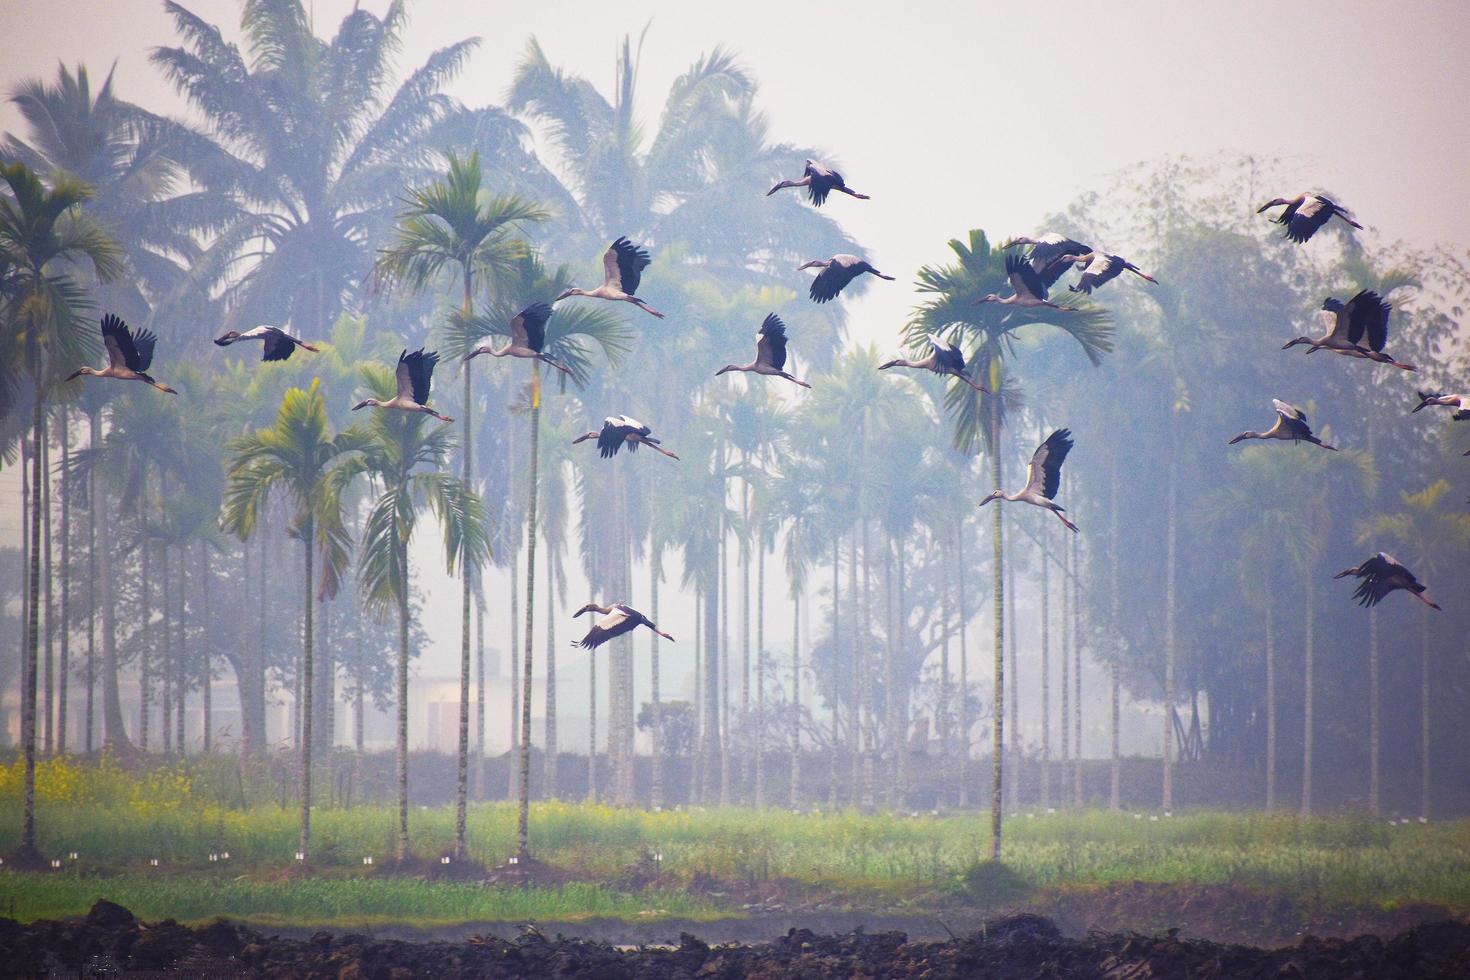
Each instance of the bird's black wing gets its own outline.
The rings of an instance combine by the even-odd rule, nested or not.
[[[101,322],[101,331],[105,345],[108,349],[110,362],[119,358],[123,366],[135,371],[143,371],[139,364],[139,357],[131,331],[122,319],[110,313],[103,316]]]
[[[787,356],[787,339],[785,323],[775,314],[771,313],[765,318],[759,331],[758,350],[757,360],[764,360],[777,370],[783,369]]]
[[[1025,259],[1013,254],[1008,254],[1006,258],[1006,272],[1008,276],[1018,276],[1028,292],[1040,299],[1045,299],[1049,290],[1041,276],[1037,273]]]
[[[931,334],[930,341],[936,360],[936,373],[940,367],[950,370],[957,374],[964,374],[965,362],[962,352],[957,346],[944,343]]]
[[[1287,209],[1280,219],[1285,226],[1285,236],[1298,244],[1307,242],[1330,218],[1335,210],[1335,206],[1321,197],[1309,197],[1301,206]]]
[[[616,259],[621,281],[621,289],[629,295],[634,295],[640,283],[642,270],[651,264],[649,253],[631,242],[625,237],[620,237],[610,246],[616,255]]]
[[[804,174],[810,177],[808,188],[809,199],[814,206],[821,207],[825,202],[829,193],[834,187],[845,186],[842,176],[838,172],[824,168],[816,168],[808,166]]]
[[[429,399],[432,373],[439,357],[436,352],[426,352],[421,349],[413,353],[406,355],[403,359],[407,366],[412,386],[412,398],[420,405],[427,405]]]
[[[596,622],[584,638],[576,645],[582,648],[591,650],[633,629],[638,624],[622,608],[614,606],[614,612]]]
[[[157,340],[156,335],[147,329],[139,329],[133,333],[133,342],[136,352],[136,366],[128,365],[141,374],[147,372],[151,365]]]
[[[295,342],[279,330],[271,330],[266,332],[263,346],[262,361],[268,362],[275,361],[286,361],[292,354],[296,346]]]
[[[1041,491],[1043,496],[1049,500],[1053,499],[1059,490],[1060,472],[1063,462],[1073,446],[1070,430],[1065,428],[1054,431],[1034,453],[1030,464],[1033,480],[1039,470],[1042,478]]]
[[[1119,276],[1125,267],[1124,259],[1113,255],[1096,255],[1084,270],[1073,290],[1088,295],[1095,289]]]
[[[1071,268],[1075,265],[1074,259],[1078,256],[1071,254],[1061,254],[1047,261],[1038,268],[1037,260],[1033,249],[1032,267],[1048,290]]]
[[[541,301],[522,310],[518,316],[526,335],[527,346],[537,352],[541,352],[544,346],[546,325],[553,312],[551,306]]]
[[[810,286],[809,295],[812,300],[819,304],[832,300],[859,274],[865,270],[860,266],[845,267],[834,261],[816,276]]]
[[[627,426],[615,423],[609,418],[604,423],[596,441],[602,458],[612,458],[625,443],[627,435],[633,430]]]
[[[1352,298],[1344,308],[1348,321],[1349,341],[1356,344],[1361,342],[1366,333],[1368,345],[1374,352],[1381,352],[1387,341],[1388,323],[1391,306],[1372,290],[1363,290]]]

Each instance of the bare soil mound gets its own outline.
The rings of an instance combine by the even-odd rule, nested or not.
[[[222,921],[194,930],[171,921],[143,924],[124,908],[101,900],[84,919],[21,924],[0,918],[0,976],[26,977],[66,971],[97,977],[142,970],[251,976],[389,980],[422,976],[511,978],[554,977],[738,980],[742,978],[800,977],[809,980],[846,980],[853,977],[950,978],[995,976],[1136,978],[1294,977],[1459,978],[1470,976],[1470,924],[1444,921],[1416,926],[1388,940],[1368,935],[1352,940],[1304,938],[1295,945],[1273,950],[1164,936],[1093,933],[1074,939],[1065,937],[1048,918],[1020,914],[987,922],[981,932],[943,942],[909,942],[904,932],[820,935],[798,928],[768,944],[713,946],[685,933],[676,945],[628,948],[575,939],[550,938],[531,928],[515,939],[475,937],[463,941],[418,943],[322,933],[303,939],[280,939]]]

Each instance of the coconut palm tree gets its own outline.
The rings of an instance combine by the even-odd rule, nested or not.
[[[400,862],[408,859],[408,685],[410,586],[409,548],[417,527],[420,509],[426,504],[442,527],[447,569],[452,574],[473,575],[488,555],[488,530],[479,496],[446,471],[453,451],[448,429],[443,426],[426,427],[421,413],[378,412],[366,423],[361,453],[337,469],[336,479],[343,482],[365,474],[377,495],[363,524],[358,576],[369,607],[380,615],[394,609],[398,619],[398,654],[396,666],[398,814],[395,853]],[[362,368],[362,384],[374,398],[391,399],[397,386],[389,368],[375,364]]]
[[[957,262],[944,266],[926,266],[919,271],[918,290],[930,296],[917,307],[905,328],[905,345],[918,351],[930,333],[971,346],[965,361],[975,365],[974,375],[991,390],[984,394],[960,382],[951,384],[946,403],[954,425],[955,447],[968,452],[982,438],[991,455],[992,480],[1002,486],[1001,435],[1008,396],[1013,402],[1019,397],[1013,386],[1008,393],[1002,359],[1015,347],[1015,334],[1024,327],[1046,324],[1061,330],[1077,342],[1094,366],[1111,348],[1112,327],[1105,313],[1090,308],[1064,315],[1045,307],[1007,309],[991,304],[976,305],[988,294],[1005,292],[1004,252],[992,250],[983,231],[971,230],[967,242],[949,241]],[[1004,679],[1004,554],[1000,512],[992,516],[994,579],[994,701],[992,737],[991,834],[989,854],[998,860],[1001,846]]]
[[[263,517],[272,494],[284,494],[293,506],[292,531],[302,542],[303,657],[299,682],[301,723],[299,789],[301,807],[298,850],[306,861],[310,855],[310,830],[313,698],[314,593],[318,591],[313,559],[320,554],[324,567],[323,581],[338,579],[346,563],[349,543],[343,520],[342,489],[337,469],[367,446],[366,433],[356,428],[333,434],[318,381],[307,389],[291,388],[284,393],[274,425],[232,441],[222,522],[226,529],[247,540]]]
[[[81,208],[94,194],[83,182],[63,173],[55,174],[49,188],[24,164],[10,163],[0,167],[6,193],[0,193],[0,268],[6,269],[5,328],[15,346],[5,353],[15,359],[0,367],[0,389],[11,388],[6,379],[29,378],[31,403],[31,469],[25,663],[22,697],[22,721],[25,774],[22,838],[19,853],[24,860],[37,860],[34,813],[35,740],[37,727],[36,676],[39,648],[40,547],[42,483],[41,448],[44,444],[47,398],[59,375],[87,361],[97,337],[83,318],[89,307],[78,272],[88,264],[99,280],[108,281],[122,274],[122,257],[116,242]],[[0,415],[12,404],[13,398],[0,398]]]
[[[522,224],[544,220],[548,213],[518,196],[490,196],[483,188],[479,153],[474,151],[466,161],[451,151],[446,154],[448,173],[427,186],[408,190],[408,207],[399,215],[390,246],[379,252],[373,274],[380,288],[391,289],[401,284],[417,294],[452,268],[461,286],[460,320],[472,318],[476,273],[493,285],[528,248],[517,236]],[[471,601],[475,586],[472,575],[462,576],[461,605],[461,677],[456,809],[456,857],[463,859],[466,853],[465,828],[468,786],[470,665],[471,657]],[[462,361],[463,388],[462,401],[461,481],[468,488],[477,486],[473,464],[473,421],[472,364]],[[444,346],[445,357],[463,356],[467,351]]]
[[[388,239],[401,189],[429,182],[442,147],[477,148],[492,170],[521,174],[543,173],[521,149],[522,126],[494,108],[467,110],[443,92],[478,44],[476,39],[461,40],[436,51],[400,81],[391,63],[402,44],[408,19],[406,2],[392,0],[381,15],[354,6],[327,40],[314,34],[310,10],[301,0],[250,0],[242,5],[243,47],[226,41],[224,32],[173,0],[165,4],[183,44],[155,49],[151,59],[204,119],[204,132],[194,133],[185,152],[191,178],[203,188],[229,194],[241,203],[241,216],[221,232],[191,271],[202,282],[229,282],[230,307],[226,325],[291,322],[300,333],[325,332],[371,266],[373,244]],[[242,263],[244,274],[230,278]]]
[[[1436,575],[1446,573],[1465,554],[1464,550],[1470,543],[1470,515],[1456,509],[1450,497],[1451,485],[1441,478],[1418,492],[1401,492],[1402,510],[1370,518],[1357,531],[1355,540],[1362,544],[1387,540],[1394,543],[1424,580],[1433,582]],[[1431,806],[1430,721],[1431,673],[1430,668],[1430,627],[1429,606],[1421,606],[1420,735],[1421,818],[1429,819]]]

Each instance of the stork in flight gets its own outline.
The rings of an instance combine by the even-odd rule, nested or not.
[[[272,325],[262,324],[243,332],[230,330],[213,341],[218,346],[224,347],[240,341],[263,341],[263,347],[261,361],[267,362],[288,360],[297,346],[314,353],[321,352],[319,347],[286,333],[283,329]]]
[[[1283,345],[1283,350],[1302,344],[1309,346],[1308,353],[1321,349],[1327,349],[1346,356],[1371,360],[1410,371],[1416,371],[1415,365],[1397,361],[1383,351],[1388,335],[1388,322],[1392,306],[1371,290],[1362,290],[1345,303],[1332,297],[1324,299],[1322,309],[1331,319],[1331,330],[1320,338],[1297,337]],[[1362,343],[1366,338],[1367,346]]]
[[[1006,273],[1014,294],[1003,298],[995,293],[990,293],[976,301],[973,306],[992,302],[999,304],[1022,307],[1034,307],[1043,306],[1062,311],[1075,311],[1073,307],[1059,305],[1046,299],[1048,289],[1040,273],[1036,272],[1026,260],[1014,254],[1007,254],[1005,262]]]
[[[452,418],[440,414],[427,406],[430,391],[431,377],[439,356],[434,352],[426,353],[421,349],[412,353],[402,351],[396,369],[396,396],[384,402],[373,398],[366,399],[353,406],[352,412],[369,407],[423,413],[444,422],[454,422]]]
[[[848,188],[841,174],[819,162],[811,159],[806,159],[803,178],[796,180],[781,180],[766,193],[768,197],[782,189],[792,187],[807,187],[810,201],[819,208],[824,204],[829,193],[835,190],[860,200],[869,200],[869,195],[858,193]]]
[[[942,339],[933,334],[928,334],[927,338],[930,349],[929,355],[923,359],[915,360],[899,358],[891,360],[880,365],[879,370],[900,367],[932,371],[938,375],[958,378],[975,390],[982,393],[989,393],[989,389],[971,379],[966,372],[967,365],[961,351],[957,346],[945,343]]]
[[[1324,443],[1312,433],[1303,411],[1282,401],[1273,398],[1272,403],[1278,416],[1273,426],[1265,432],[1246,431],[1228,441],[1231,445],[1250,439],[1275,439],[1295,442],[1304,441],[1332,451],[1337,451],[1335,446]]]
[[[602,458],[611,458],[626,444],[630,453],[635,452],[641,443],[668,457],[679,460],[676,454],[661,447],[659,439],[652,437],[652,429],[627,415],[605,417],[601,430],[589,431],[571,441],[573,445],[595,438]]]
[[[603,255],[604,281],[600,286],[590,291],[571,286],[556,297],[555,302],[573,296],[583,296],[631,303],[657,318],[664,319],[664,314],[654,309],[635,294],[641,280],[642,272],[651,262],[648,252],[625,237],[618,237]]]
[[[783,369],[787,359],[787,340],[785,324],[774,312],[766,317],[758,331],[757,353],[754,361],[746,365],[727,365],[716,372],[716,376],[729,372],[744,372],[783,378],[805,388],[811,388],[810,384],[795,377]]]
[[[1092,251],[1076,255],[1065,255],[1054,260],[1052,264],[1042,275],[1042,280],[1050,285],[1070,266],[1082,267],[1083,271],[1077,283],[1068,287],[1070,291],[1090,294],[1095,289],[1116,278],[1126,270],[1151,283],[1157,284],[1157,280],[1145,273],[1135,265],[1121,256]]]
[[[1410,413],[1416,413],[1429,406],[1443,406],[1456,409],[1449,417],[1455,421],[1470,421],[1470,394],[1450,394],[1442,392],[1435,392],[1417,391],[1420,402]]]
[[[1405,590],[1431,608],[1441,610],[1440,606],[1431,600],[1424,585],[1419,582],[1410,570],[1388,554],[1380,552],[1355,567],[1346,569],[1334,575],[1334,580],[1353,575],[1360,579],[1354,594],[1360,605],[1368,607],[1376,605],[1393,590]]]
[[[1257,214],[1263,213],[1272,207],[1285,206],[1285,210],[1272,220],[1283,226],[1285,237],[1296,243],[1305,243],[1335,215],[1340,217],[1353,228],[1361,230],[1362,226],[1351,215],[1348,211],[1325,196],[1302,193],[1293,198],[1276,198],[1259,207]]]
[[[665,639],[673,641],[674,637],[658,628],[654,623],[641,613],[627,604],[617,603],[607,606],[589,602],[574,614],[574,619],[585,613],[594,612],[602,614],[582,640],[573,642],[571,646],[592,650],[617,637],[630,632],[639,626],[646,626]]]
[[[1021,491],[1009,494],[998,488],[980,501],[980,507],[996,500],[1021,501],[1049,510],[1071,531],[1078,532],[1079,528],[1064,516],[1064,509],[1052,500],[1059,488],[1061,466],[1073,446],[1070,429],[1057,429],[1035,450],[1029,464],[1029,474],[1027,484]]]
[[[547,303],[536,303],[524,309],[510,321],[511,334],[510,339],[504,348],[497,350],[488,345],[477,347],[462,359],[466,361],[483,354],[499,357],[509,356],[542,361],[569,375],[574,372],[543,353],[546,324],[554,311]]]
[[[1057,233],[1045,233],[1040,239],[1023,236],[1017,236],[1007,240],[1001,247],[1004,251],[1019,245],[1031,246],[1026,258],[1033,270],[1041,276],[1048,291],[1067,269],[1067,264],[1056,261],[1066,257],[1083,255],[1094,251],[1092,247]]]
[[[166,393],[177,394],[176,390],[155,380],[147,372],[152,360],[157,339],[155,334],[145,329],[134,331],[119,317],[110,313],[102,316],[100,328],[108,356],[108,365],[100,370],[87,366],[81,367],[67,377],[67,381],[86,376],[140,381]]]
[[[809,292],[810,299],[819,304],[832,300],[851,282],[863,273],[870,273],[884,280],[892,281],[896,278],[882,273],[860,257],[848,254],[838,254],[827,260],[810,260],[799,266],[797,272],[812,268],[823,269],[812,281]]]

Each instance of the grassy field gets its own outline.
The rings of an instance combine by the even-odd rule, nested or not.
[[[967,813],[903,815],[700,809],[660,813],[552,802],[532,806],[531,836],[536,857],[574,872],[579,882],[555,889],[499,889],[383,877],[378,870],[391,853],[393,810],[377,806],[315,811],[313,865],[323,879],[285,882],[280,873],[294,864],[296,813],[274,805],[231,809],[181,771],[159,770],[145,777],[52,764],[43,775],[38,821],[44,856],[63,860],[62,869],[44,874],[0,873],[0,912],[21,919],[80,913],[101,895],[148,915],[204,920],[213,916],[315,923],[395,921],[434,924],[483,920],[672,916],[698,918],[718,914],[719,902],[691,897],[688,882],[713,879],[740,888],[777,880],[868,908],[925,905],[960,894],[988,835],[988,817]],[[1008,822],[1004,861],[1013,877],[1036,889],[1089,888],[1124,882],[1235,884],[1317,901],[1386,907],[1421,901],[1470,911],[1470,821],[1403,825],[1352,817],[1301,819],[1289,815],[1185,813],[1168,816],[1084,812],[1015,814]],[[515,812],[511,805],[473,806],[468,823],[471,859],[486,866],[501,865],[514,848]],[[453,809],[441,808],[411,813],[412,850],[429,861],[453,850]],[[0,769],[0,852],[8,853],[19,840],[20,815],[9,776]],[[660,854],[660,880],[649,890],[621,890],[612,883]],[[229,862],[211,863],[208,855],[229,852]]]

